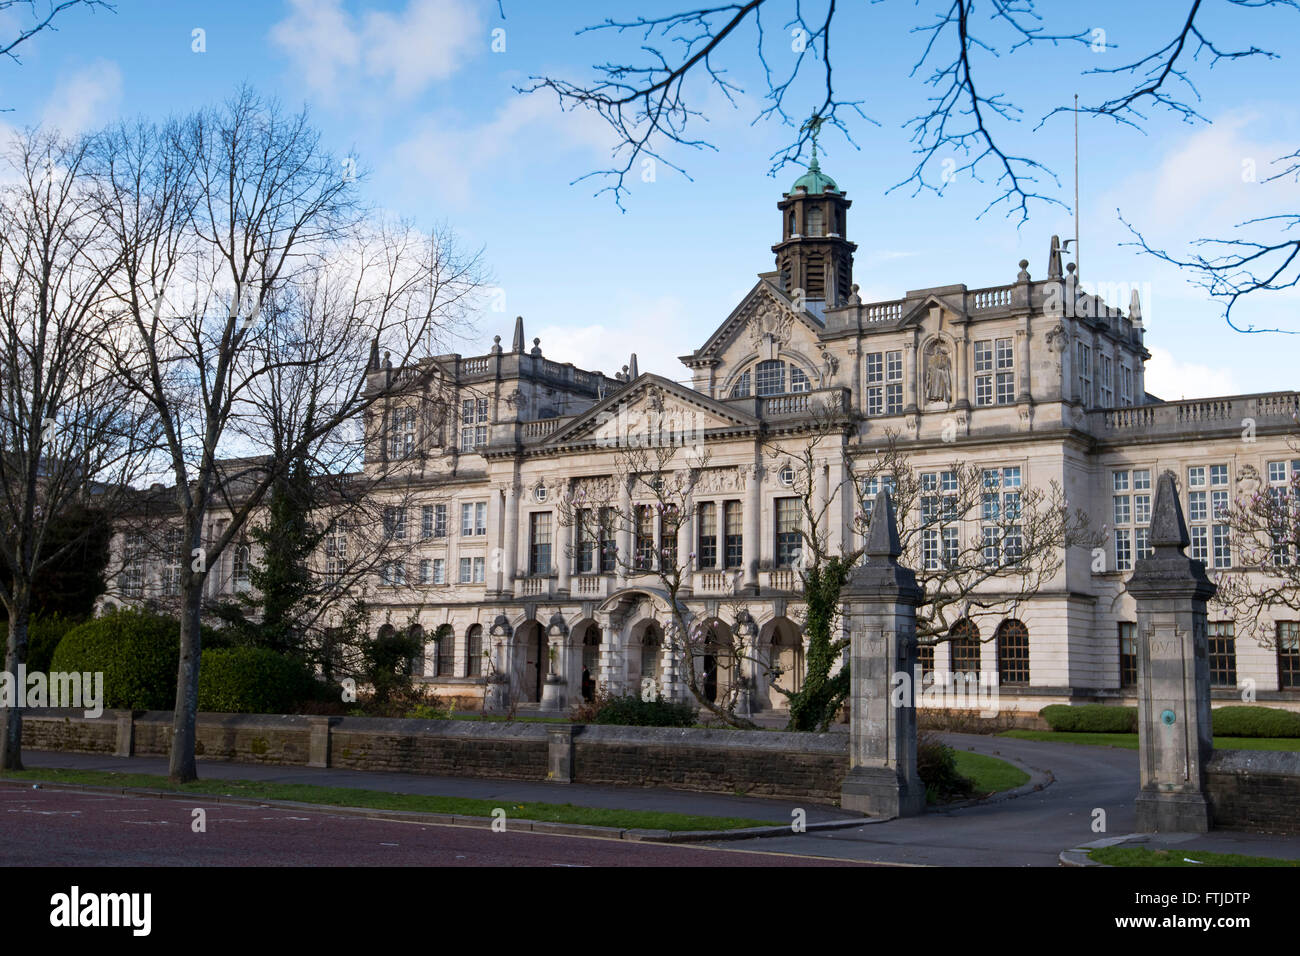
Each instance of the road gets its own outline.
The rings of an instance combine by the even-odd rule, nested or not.
[[[803,856],[798,848],[769,852],[769,847],[702,847],[512,832],[493,833],[486,824],[478,828],[373,820],[352,816],[265,807],[243,807],[166,799],[42,789],[0,789],[0,863],[7,866],[552,866],[677,867],[836,866],[846,862]],[[194,809],[206,810],[205,833],[192,830]]]

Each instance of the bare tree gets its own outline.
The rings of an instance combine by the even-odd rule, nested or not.
[[[118,263],[88,184],[87,144],[30,132],[13,141],[2,162],[7,184],[0,188],[0,562],[0,599],[10,620],[4,667],[13,676],[25,659],[34,585],[42,574],[72,553],[81,542],[76,535],[56,544],[50,534],[58,521],[75,508],[114,508],[129,483],[137,477],[152,437],[149,416],[118,383],[108,349],[115,318],[109,309],[108,282]],[[21,706],[7,700],[1,712],[0,767],[21,770]]]
[[[10,0],[0,0],[0,15],[16,24],[12,32],[0,38],[0,57],[7,58],[15,63],[20,63],[20,47],[42,31],[55,32],[57,28],[54,21],[69,9],[80,7],[93,11],[97,8],[112,11],[115,7],[102,0]]]
[[[172,478],[186,553],[192,558],[181,577],[181,651],[169,773],[176,782],[195,779],[195,718],[200,646],[199,628],[204,582],[220,555],[237,539],[276,481],[297,461],[358,420],[369,406],[411,384],[400,379],[372,389],[366,376],[372,346],[385,346],[403,367],[415,353],[445,332],[477,285],[476,256],[457,256],[434,236],[416,240],[409,232],[376,225],[358,205],[354,164],[338,161],[324,150],[305,113],[290,115],[245,88],[221,108],[205,110],[164,127],[119,127],[104,136],[102,154],[104,202],[124,263],[113,291],[129,317],[120,356],[123,377],[158,412],[165,440],[165,467]],[[272,384],[298,369],[304,418],[287,434],[269,421],[284,390]],[[321,280],[337,262],[352,270],[321,297]],[[313,304],[290,314],[275,309],[291,291]],[[207,519],[219,507],[228,521],[214,534]],[[223,466],[220,456],[251,451],[260,454]]]

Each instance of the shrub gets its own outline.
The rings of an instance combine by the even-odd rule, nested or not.
[[[300,662],[265,648],[237,647],[206,650],[201,654],[198,695],[198,710],[231,713],[257,713],[276,714],[290,712],[305,698],[313,695],[313,677]]]
[[[48,672],[51,668],[51,663],[55,649],[67,632],[78,625],[80,621],[57,614],[34,616],[30,619],[28,631],[28,645],[25,657],[25,664],[28,672]],[[8,622],[0,622],[0,656],[4,655],[8,637]]]
[[[1300,714],[1262,706],[1228,706],[1212,710],[1212,731],[1214,736],[1273,738],[1287,738],[1300,737]]]
[[[1081,705],[1050,705],[1040,709],[1039,714],[1048,724],[1052,731],[1094,733],[1135,733],[1138,728],[1137,708],[1102,704]]]
[[[928,803],[971,796],[973,792],[973,784],[971,780],[959,773],[956,766],[955,751],[932,733],[920,733],[917,738],[918,773],[926,789]]]
[[[433,704],[425,703],[419,703],[409,707],[404,716],[409,719],[434,720],[444,720],[450,718],[450,711],[440,709]]]
[[[606,697],[592,703],[597,706],[587,708],[587,721],[594,724],[672,727],[691,727],[696,721],[696,710],[689,703],[677,703],[659,696],[651,700],[645,700],[635,695]]]
[[[169,709],[175,704],[177,670],[179,661],[179,622],[173,618],[132,610],[120,610],[76,626],[66,632],[53,653],[49,669],[55,671],[102,672],[104,676],[104,707],[140,710]]]

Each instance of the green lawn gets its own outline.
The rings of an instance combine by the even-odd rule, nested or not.
[[[1138,735],[1134,733],[1103,733],[1063,732],[1028,730],[1006,730],[998,735],[1026,740],[1118,747],[1134,750],[1138,749]],[[1217,737],[1213,741],[1216,749],[1235,750],[1300,751],[1300,738],[1267,738]]]
[[[954,753],[957,771],[972,781],[976,793],[980,796],[1015,788],[1028,782],[1030,776],[1019,768],[1003,760],[989,756],[959,750]]]
[[[1186,867],[1205,866],[1222,867],[1226,866],[1247,867],[1300,867],[1300,861],[1232,854],[1225,854],[1192,850],[1155,850],[1142,846],[1115,846],[1090,850],[1088,855],[1093,861],[1113,866],[1138,867]]]
[[[0,773],[0,779],[17,779],[44,782],[174,791],[204,795],[217,795],[259,800],[286,800],[325,805],[426,812],[490,818],[495,808],[505,809],[507,818],[611,827],[678,831],[697,830],[724,830],[774,825],[774,821],[742,818],[699,816],[661,812],[582,807],[569,804],[533,803],[514,804],[488,800],[394,793],[370,790],[239,780],[202,780],[183,785],[171,784],[166,777],[156,775],[55,769]]]

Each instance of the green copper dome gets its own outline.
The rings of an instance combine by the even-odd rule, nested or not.
[[[811,195],[829,192],[839,192],[838,186],[832,178],[824,174],[820,169],[817,156],[815,142],[812,149],[811,161],[807,172],[796,180],[790,192],[804,189]]]

